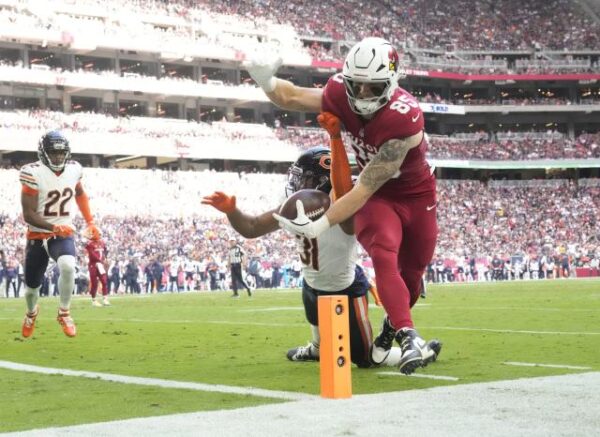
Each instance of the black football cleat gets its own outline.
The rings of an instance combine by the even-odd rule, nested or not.
[[[441,352],[442,347],[442,343],[437,339],[433,339],[428,341],[425,346],[422,350],[423,354],[423,358],[422,367],[426,367],[430,363],[435,362]]]
[[[423,365],[423,351],[426,346],[425,340],[418,336],[417,331],[411,328],[401,328],[396,335],[396,340],[400,345],[401,351],[402,353],[399,365],[400,372],[406,375],[412,374],[415,370]]]
[[[385,315],[382,325],[382,330],[376,338],[371,346],[370,357],[371,362],[376,365],[381,365],[388,356],[392,347],[396,334],[396,329],[391,324],[387,315]]]
[[[291,361],[319,361],[319,348],[310,342],[305,346],[301,346],[288,350],[287,354],[287,358]]]

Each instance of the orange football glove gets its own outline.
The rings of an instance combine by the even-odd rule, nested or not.
[[[85,230],[83,234],[86,238],[90,239],[95,241],[100,239],[101,237],[101,232],[93,222],[91,222]]]
[[[328,112],[324,112],[318,115],[317,120],[322,128],[324,128],[329,134],[331,138],[341,138],[341,123],[339,119],[333,114]]]
[[[222,192],[218,191],[208,196],[203,197],[201,203],[212,206],[223,213],[228,214],[236,210],[236,196],[230,196]]]
[[[68,237],[72,235],[73,235],[74,229],[67,225],[53,225],[53,227],[52,231],[57,237],[64,238]]]

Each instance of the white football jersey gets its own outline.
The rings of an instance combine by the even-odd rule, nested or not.
[[[303,237],[297,237],[300,259],[303,265],[303,273],[304,279],[310,287],[322,291],[340,291],[348,287],[353,283],[355,276],[355,269],[358,258],[357,241],[355,236],[346,234],[339,225],[334,225],[315,239],[310,239]]]
[[[58,225],[68,225],[72,227],[72,211],[75,195],[75,189],[82,177],[82,167],[77,161],[67,161],[63,172],[57,175],[49,168],[39,161],[21,167],[20,178],[21,183],[38,192],[38,202],[37,211],[44,219],[50,223]],[[35,232],[50,232],[47,230],[29,225],[29,230]]]

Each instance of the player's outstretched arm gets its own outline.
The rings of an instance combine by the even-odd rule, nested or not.
[[[358,183],[354,186],[352,190],[342,197],[329,208],[324,216],[313,222],[306,217],[289,220],[280,216],[276,216],[282,227],[291,232],[311,238],[315,238],[330,227],[346,220],[355,214],[383,184],[396,175],[406,156],[410,150],[420,144],[424,133],[419,133],[403,139],[394,139],[385,143],[365,168],[359,177]]]
[[[278,222],[274,219],[272,214],[278,210],[272,210],[256,216],[243,213],[242,211],[237,208],[235,196],[230,196],[222,192],[216,192],[208,196],[203,197],[201,203],[212,206],[218,210],[226,214],[229,221],[233,228],[245,238],[255,238],[275,231],[279,229]]]
[[[327,112],[323,112],[316,118],[320,125],[328,132],[330,139],[330,144],[332,160],[331,171],[331,182],[334,194],[334,200],[338,199],[350,191],[353,185],[352,183],[351,172],[349,161],[341,135],[341,121],[334,114]]]
[[[300,111],[319,112],[321,109],[322,89],[301,87],[296,86],[290,82],[282,79],[276,78],[275,75],[278,69],[282,65],[282,60],[280,56],[267,53],[255,54],[242,63],[242,67],[246,69],[252,78],[263,90],[272,102],[283,109]]]
[[[315,88],[299,87],[288,81],[275,77],[276,87],[270,92],[265,93],[274,104],[284,109],[289,110],[312,112],[319,112],[321,109],[321,102],[323,93],[323,89]]]
[[[341,135],[341,121],[334,114],[327,112],[323,112],[316,118],[320,125],[328,132],[330,138],[331,158],[331,183],[333,191],[333,199],[335,201],[343,196],[351,190],[353,186],[349,161]],[[353,217],[350,218],[340,223],[342,230],[346,233],[350,235],[354,234]]]

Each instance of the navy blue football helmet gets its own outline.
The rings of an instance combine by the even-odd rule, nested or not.
[[[286,196],[288,197],[295,192],[304,189],[316,189],[328,193],[330,192],[332,187],[330,178],[331,158],[331,152],[329,148],[319,146],[309,149],[301,154],[298,158],[290,167],[288,171],[288,181],[286,187]]]
[[[39,160],[53,171],[58,172],[64,170],[64,168],[71,155],[71,151],[69,143],[63,133],[57,130],[54,130],[46,133],[39,141],[38,154]]]

